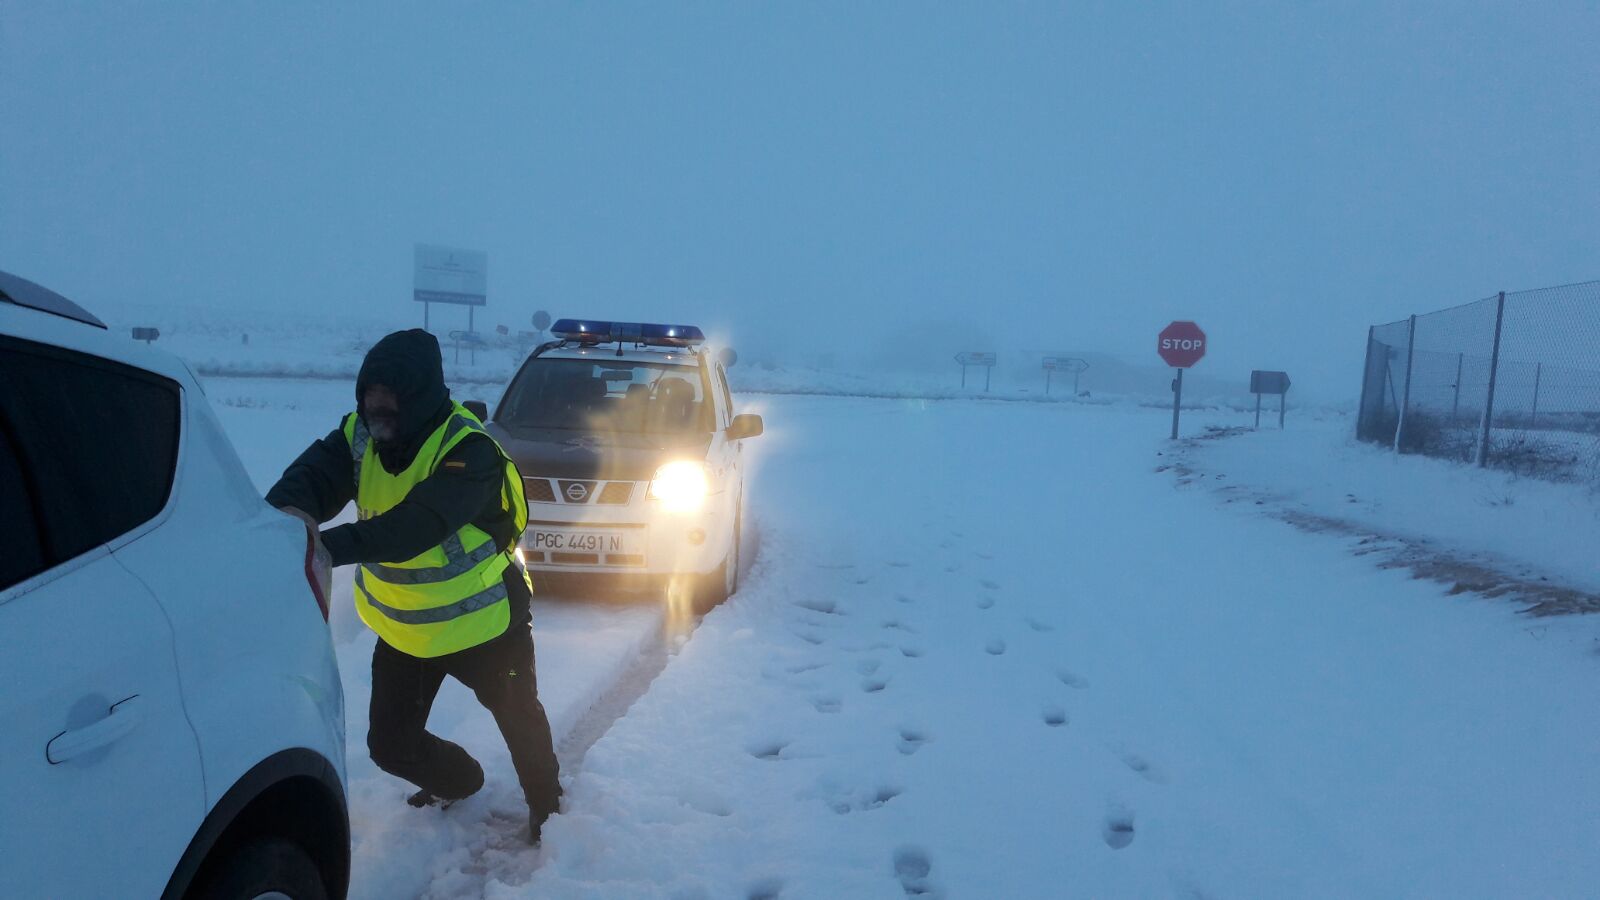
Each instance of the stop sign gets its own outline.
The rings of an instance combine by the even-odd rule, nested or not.
[[[1189,368],[1197,362],[1205,355],[1206,335],[1193,321],[1174,321],[1161,331],[1158,337],[1158,352],[1162,359],[1175,368]]]

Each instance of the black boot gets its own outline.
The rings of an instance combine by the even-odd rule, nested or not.
[[[436,806],[443,810],[449,809],[456,801],[455,799],[447,799],[438,797],[424,788],[407,797],[407,803],[414,808],[420,808]]]

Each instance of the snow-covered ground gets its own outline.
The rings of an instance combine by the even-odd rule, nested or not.
[[[708,616],[634,705],[568,771],[568,801],[536,853],[505,840],[518,792],[491,721],[457,685],[442,692],[432,725],[485,760],[489,789],[446,812],[406,808],[403,785],[372,768],[363,751],[370,637],[352,622],[347,602],[334,624],[349,703],[356,896],[623,897],[1427,897],[1588,896],[1600,879],[1599,623],[1587,616],[1529,620],[1505,602],[1471,602],[1352,553],[1353,540],[1296,529],[1165,470],[1167,415],[1134,407],[749,395],[743,405],[766,416],[768,434],[757,441],[746,519],[761,548],[737,597]],[[1410,527],[1441,541],[1502,551],[1592,584],[1595,498],[1577,489],[1511,481],[1422,459],[1395,460],[1348,445],[1346,422],[1293,416],[1289,431],[1238,436],[1192,451],[1208,473]],[[535,612],[541,691],[558,732],[565,732],[660,633],[652,609],[541,603]],[[211,379],[207,389],[258,482],[266,484],[305,441],[328,430],[351,401],[349,384]],[[1246,420],[1219,412],[1186,417],[1185,432]],[[1488,529],[1522,529],[1514,541]]]

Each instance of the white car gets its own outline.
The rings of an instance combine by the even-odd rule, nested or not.
[[[31,282],[0,272],[0,616],[0,898],[345,896],[350,862],[345,776],[343,697],[327,624],[327,587],[313,570],[306,526],[268,506],[252,484],[195,379],[179,359],[116,335],[77,305]]]
[[[487,423],[523,474],[530,518],[521,546],[527,567],[538,576],[566,574],[621,576],[630,581],[667,584],[669,597],[688,597],[699,610],[724,600],[737,589],[741,542],[744,441],[763,432],[760,416],[736,414],[725,371],[732,352],[712,353],[698,327],[562,319],[550,329],[557,339],[541,346],[521,365]]]

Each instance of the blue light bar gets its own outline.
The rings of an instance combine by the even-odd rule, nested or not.
[[[585,344],[614,343],[632,343],[650,346],[691,347],[704,343],[704,333],[697,326],[642,323],[629,323],[598,320],[560,319],[552,325],[551,332],[559,338]]]

